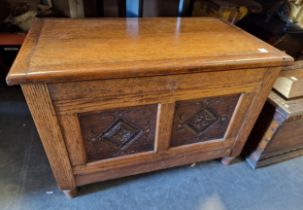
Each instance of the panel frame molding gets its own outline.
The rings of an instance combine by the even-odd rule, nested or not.
[[[121,98],[115,98],[115,96],[107,95],[103,101],[101,96],[93,98],[88,97],[82,98],[78,101],[71,98],[60,100],[56,100],[57,88],[53,89],[57,84],[53,84],[45,85],[49,91],[50,96],[54,105],[54,115],[57,115],[59,120],[69,156],[73,174],[77,186],[104,180],[112,179],[129,174],[130,175],[149,171],[148,166],[159,164],[154,170],[190,163],[194,160],[200,161],[208,159],[207,157],[213,156],[214,158],[225,157],[229,157],[233,158],[234,154],[239,150],[239,141],[243,140],[242,134],[242,123],[247,122],[247,116],[253,106],[251,103],[256,100],[256,94],[259,94],[262,89],[264,84],[259,82],[254,82],[247,84],[241,84],[233,86],[223,85],[216,83],[216,86],[206,88],[207,84],[202,85],[197,88],[179,89],[179,84],[169,76],[165,80],[168,86],[167,92],[157,92],[156,84],[154,90],[144,95],[136,93],[128,94],[121,94]],[[103,111],[117,108],[141,106],[152,104],[157,104],[157,118],[154,151],[150,151],[133,154],[90,162],[87,162],[85,151],[82,148],[83,141],[79,121],[79,114],[94,111]],[[201,98],[215,97],[235,94],[240,94],[232,115],[223,138],[175,147],[170,147],[171,133],[173,123],[176,101],[181,100],[188,100]],[[260,79],[269,77],[273,70],[263,69],[250,69],[248,70],[239,70],[249,74],[254,71],[259,71],[253,75],[258,75]],[[71,137],[67,137],[64,132],[68,129],[74,129],[77,131],[73,134],[76,139],[76,145],[71,144]],[[92,83],[99,84],[107,80],[102,81],[90,81],[86,84]],[[121,171],[122,175],[117,175],[111,174],[115,171]],[[127,168],[132,168],[133,172],[129,172]],[[132,98],[132,100],[126,100],[123,98]],[[82,108],[90,104],[89,108]],[[68,123],[71,119],[75,123]],[[125,79],[126,80],[137,79],[131,78]],[[111,82],[115,85],[115,79]],[[210,73],[200,73],[205,75]],[[188,153],[191,155],[183,155]]]

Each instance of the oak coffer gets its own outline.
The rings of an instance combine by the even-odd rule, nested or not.
[[[216,158],[224,158],[223,162],[227,163],[239,154],[281,68],[292,63],[291,57],[237,28],[222,21],[211,18],[145,18],[141,19],[39,19],[35,20],[7,78],[7,83],[11,85],[20,84],[37,128],[58,185],[69,196],[75,195],[76,187],[90,183]]]

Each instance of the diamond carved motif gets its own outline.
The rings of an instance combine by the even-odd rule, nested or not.
[[[203,109],[188,120],[187,124],[197,135],[201,135],[205,129],[206,129],[218,120],[218,117],[208,109]]]
[[[172,133],[170,144],[171,147],[175,147],[190,144],[200,143],[214,140],[219,139],[223,139],[234,111],[239,98],[239,94],[232,95],[220,96],[205,98],[183,101],[178,101],[175,108],[174,119]]]
[[[122,147],[121,148],[125,146],[138,137],[140,133],[140,130],[126,122],[120,119],[114,123],[100,138],[100,140],[103,140],[108,141],[118,147]]]
[[[82,113],[79,114],[79,120],[88,162],[112,158],[150,151],[154,151],[155,140],[156,118],[157,116],[158,104],[150,104],[152,105],[147,105],[104,110],[92,112]]]

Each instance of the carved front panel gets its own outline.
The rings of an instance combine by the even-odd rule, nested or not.
[[[92,161],[115,157],[147,151],[152,151],[154,148],[154,140],[157,109],[157,105],[147,105],[145,106],[140,106],[128,108],[108,110],[99,112],[93,112],[81,114],[79,116],[83,139],[85,144],[88,161]]]
[[[180,101],[176,103],[174,121],[171,141],[170,144],[172,146],[178,146],[182,145],[195,143],[217,139],[223,138],[232,115],[240,95],[236,95],[224,96],[207,98],[203,99],[186,101]]]

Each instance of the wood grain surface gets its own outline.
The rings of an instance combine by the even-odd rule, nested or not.
[[[54,115],[55,113],[46,85],[34,84],[27,84],[22,86],[22,90],[25,96],[26,101],[29,107],[40,137],[43,141],[42,142],[51,166],[58,185],[61,190],[74,189],[76,186],[70,163],[59,124],[56,116]]]
[[[163,18],[123,19],[57,19],[36,19],[26,38],[23,46],[7,78],[8,84],[26,83],[32,81],[55,82],[67,80],[79,80],[147,76],[199,72],[203,71],[261,67],[286,65],[292,62],[291,57],[243,31],[220,20],[212,18]]]

